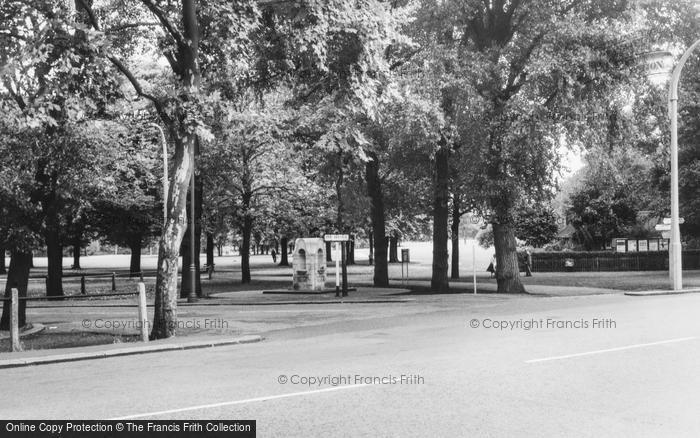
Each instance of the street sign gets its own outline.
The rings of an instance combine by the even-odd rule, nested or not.
[[[651,83],[657,86],[660,86],[666,83],[669,79],[674,66],[674,59],[673,54],[667,51],[656,51],[652,52],[646,53],[641,56],[646,71],[646,75]]]
[[[351,237],[347,234],[327,234],[325,235],[324,236],[324,241],[329,242],[338,242],[349,241]]]
[[[663,221],[664,224],[669,225],[672,223],[672,219],[670,218],[664,218]],[[679,218],[679,224],[684,224],[684,218]]]
[[[670,231],[671,229],[671,225],[669,224],[657,224],[654,228],[658,231]]]

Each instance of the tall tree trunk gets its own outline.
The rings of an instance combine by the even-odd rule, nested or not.
[[[7,273],[6,264],[5,253],[6,255],[6,250],[4,247],[0,247],[0,274],[5,274]]]
[[[167,219],[159,246],[158,273],[156,283],[156,293],[154,322],[151,339],[167,338],[174,335],[177,324],[177,304],[178,258],[179,249],[186,227],[186,201],[189,183],[194,171],[194,156],[196,145],[196,136],[191,133],[191,126],[187,125],[188,118],[181,113],[172,118],[161,110],[159,113],[163,121],[168,127],[171,135],[175,142],[174,173],[169,189]],[[198,52],[200,37],[200,32],[196,9],[196,2],[192,0],[182,0],[182,23],[186,44],[179,45],[177,49],[177,64],[173,64],[174,71],[179,77],[180,99],[187,100],[196,99],[201,79],[201,75],[198,62]]]
[[[203,293],[201,283],[201,246],[203,229],[202,228],[203,202],[204,178],[199,177],[195,179],[195,240],[195,268],[196,282],[195,286],[196,290],[196,296],[202,299]],[[195,139],[195,157],[200,156],[200,146],[201,144],[197,137]],[[191,283],[189,287],[191,288]]]
[[[370,261],[374,256],[374,266],[373,285],[379,287],[385,287],[389,285],[388,266],[386,247],[386,235],[385,212],[383,194],[379,172],[379,168],[380,164],[376,153],[372,152],[369,156],[371,160],[366,163],[365,172],[365,177],[367,185],[367,192],[370,199],[370,216],[372,225],[372,229],[370,237]]]
[[[242,277],[241,280],[243,284],[251,283],[250,260],[250,253],[251,235],[253,223],[253,219],[250,215],[246,214],[244,218],[242,230],[242,240],[243,240],[241,248],[241,273]]]
[[[177,323],[177,310],[178,258],[181,243],[187,227],[186,216],[186,205],[188,188],[193,169],[191,158],[191,150],[194,146],[194,138],[176,131],[176,150],[174,159],[175,165],[174,175],[171,181],[168,199],[167,220],[159,243],[158,270],[156,281],[156,290],[153,328],[150,337],[152,339],[160,339],[174,336]]]
[[[289,246],[288,237],[284,236],[281,238],[280,251],[280,261],[279,266],[289,266],[288,256],[288,252]]]
[[[11,253],[11,259],[5,289],[4,298],[11,298],[11,289],[14,288],[18,289],[18,297],[26,297],[30,270],[31,252],[25,252],[14,250]],[[0,319],[0,330],[9,330],[11,305],[9,301],[4,301],[2,315]],[[20,328],[26,325],[26,300],[20,300],[18,310],[18,324]]]
[[[354,236],[351,236],[351,240],[347,242],[346,259],[346,265],[354,265],[355,263],[355,245]]]
[[[142,239],[142,235],[138,234],[133,236],[130,240],[129,245],[131,255],[130,256],[130,277],[138,276],[141,271],[141,255]]]
[[[398,258],[398,237],[394,234],[392,234],[389,238],[389,262],[392,263],[399,263],[400,261]]]
[[[80,236],[78,236],[74,238],[73,247],[73,262],[72,269],[81,269],[80,265],[81,247],[81,241]]]
[[[213,272],[214,268],[214,242],[213,233],[207,231],[206,235],[207,239],[206,246],[206,263],[208,268]]]
[[[453,205],[452,218],[451,233],[452,251],[451,256],[452,260],[451,267],[451,279],[460,279],[459,266],[459,229],[461,217],[461,208],[459,196],[458,194],[453,194]]]
[[[223,255],[223,244],[218,244],[216,245],[217,249],[217,253],[219,257],[222,257]]]
[[[493,223],[494,244],[496,252],[497,266],[497,270],[496,274],[498,289],[498,293],[524,293],[525,289],[520,279],[517,252],[517,246],[513,228],[510,222]],[[497,216],[501,218],[506,216]]]
[[[326,262],[333,262],[332,255],[332,242],[328,241],[329,242],[325,242],[326,258]]]
[[[195,292],[196,296],[202,297],[201,278],[201,262],[199,257],[201,250],[201,235],[202,229],[201,225],[202,205],[202,192],[203,178],[195,178],[195,185],[195,240]],[[190,233],[192,229],[189,222],[181,244],[181,252],[183,259],[182,276],[180,298],[188,298],[191,288],[191,281],[192,275],[191,266],[192,262],[191,251],[191,238]],[[188,192],[187,206],[188,218],[191,206],[191,194]]]
[[[60,241],[59,231],[57,226],[49,226],[46,231],[47,256],[48,262],[48,269],[47,296],[63,296],[62,279],[63,248]]]
[[[433,224],[433,256],[431,286],[432,290],[438,292],[444,292],[449,290],[448,269],[448,222],[449,212],[448,208],[449,154],[449,149],[443,146],[437,150],[435,160],[434,189]]]

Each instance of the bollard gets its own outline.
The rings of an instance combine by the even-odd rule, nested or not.
[[[148,342],[149,338],[148,327],[148,319],[146,299],[146,291],[144,282],[139,282],[138,285],[139,295],[138,300],[139,298],[139,315],[141,338],[143,342]]]
[[[19,304],[18,289],[12,287],[11,292],[11,303],[10,322],[11,352],[17,352],[22,350],[19,338]]]
[[[45,280],[46,294],[47,296],[50,295],[49,286],[49,279],[48,274],[46,277],[45,275]]]
[[[112,292],[115,292],[116,290],[116,275],[113,271],[112,276]]]
[[[85,295],[86,293],[85,277],[83,274],[81,277],[81,294]]]
[[[143,271],[139,272],[140,278],[140,282],[143,283],[144,281],[143,272],[141,272]]]

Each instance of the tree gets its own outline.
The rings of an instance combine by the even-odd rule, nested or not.
[[[6,268],[6,251],[4,247],[0,247],[0,274],[5,274],[7,273]]]
[[[62,246],[71,238],[64,232],[80,222],[81,213],[89,206],[89,199],[99,187],[95,187],[96,179],[89,177],[100,165],[99,145],[93,141],[95,124],[86,123],[92,117],[103,117],[108,103],[117,95],[116,84],[104,71],[104,64],[93,60],[96,54],[81,26],[84,16],[78,15],[68,23],[71,13],[66,4],[38,3],[15,1],[3,4],[0,13],[3,45],[2,60],[2,90],[14,114],[24,119],[15,126],[15,134],[23,136],[28,146],[23,154],[14,155],[17,163],[26,160],[33,168],[33,186],[29,198],[38,208],[37,213],[42,222],[35,229],[43,235],[49,259],[47,293],[54,296],[62,296]]]
[[[552,242],[555,238],[558,231],[557,216],[548,206],[537,205],[531,206],[525,205],[520,207],[515,215],[515,234],[516,238],[524,242],[526,245],[538,248]]]
[[[303,187],[294,173],[294,166],[279,166],[279,163],[290,163],[296,161],[283,138],[280,113],[262,112],[262,106],[252,103],[242,112],[229,105],[223,103],[220,110],[226,112],[226,116],[219,118],[226,121],[217,131],[217,141],[207,153],[206,162],[207,173],[212,177],[211,186],[218,188],[220,203],[226,203],[235,215],[234,220],[240,230],[242,237],[241,254],[242,283],[250,283],[250,258],[251,238],[255,224],[265,216],[271,214],[267,207],[277,195],[286,190],[297,190]]]
[[[439,86],[451,102],[445,114],[456,133],[450,141],[468,149],[473,165],[483,169],[471,186],[485,189],[473,194],[480,213],[491,215],[498,264],[497,280],[500,293],[521,292],[525,289],[519,279],[513,216],[518,199],[525,197],[534,202],[542,202],[551,196],[558,156],[556,152],[562,137],[580,135],[584,123],[577,124],[561,118],[584,109],[588,100],[601,97],[609,83],[625,75],[634,61],[628,37],[637,29],[627,23],[624,4],[593,2],[503,2],[427,2],[422,4],[416,26],[426,33],[422,43],[435,57],[432,64],[442,80]],[[474,120],[484,128],[475,131]]]
[[[110,175],[113,175],[112,184],[113,189],[109,196],[95,201],[91,210],[88,214],[92,227],[105,242],[130,248],[130,276],[138,276],[141,272],[141,250],[144,244],[159,234],[162,223],[162,202],[161,177],[162,173],[160,139],[144,119],[115,121],[109,129],[114,132],[121,132],[122,141],[112,145],[113,160],[108,165]]]
[[[449,175],[449,159],[450,149],[445,139],[441,139],[439,143],[439,148],[435,154],[435,163],[433,188],[434,192],[433,217],[433,261],[432,268],[431,289],[440,292],[446,292],[449,288],[448,275],[448,257],[447,244],[449,212],[448,207],[448,199],[449,191],[448,187]]]
[[[189,182],[193,174],[195,149],[198,139],[206,138],[210,135],[203,122],[201,114],[202,102],[212,96],[201,93],[208,79],[215,80],[217,73],[226,68],[233,77],[241,72],[240,59],[246,58],[250,34],[258,23],[259,11],[254,2],[240,2],[232,5],[228,2],[214,1],[198,4],[193,0],[184,0],[180,3],[159,3],[149,0],[142,0],[139,5],[117,2],[104,4],[107,13],[96,13],[90,0],[78,0],[77,10],[87,15],[92,28],[93,44],[109,47],[104,53],[116,70],[128,80],[137,95],[151,102],[175,146],[173,169],[168,197],[167,218],[160,240],[159,251],[154,324],[151,337],[155,339],[174,336],[176,324],[178,256],[181,242],[186,229],[185,212]],[[170,64],[170,75],[160,72],[171,92],[164,88],[152,90],[144,85],[145,80],[134,73],[135,59],[127,56],[133,47],[125,35],[136,30],[142,29],[146,47],[137,47],[142,54],[152,55],[159,53]],[[153,26],[152,18],[156,20],[158,32],[148,32]]]
[[[602,250],[610,243],[612,238],[627,235],[632,231],[641,210],[659,211],[654,207],[661,198],[649,185],[650,177],[654,171],[654,163],[637,150],[632,148],[610,150],[606,148],[602,150],[593,150],[588,153],[585,177],[580,186],[570,197],[570,207],[567,214],[576,230],[574,240],[589,250]]]
[[[0,246],[10,249],[10,261],[4,294],[5,299],[10,298],[11,288],[17,288],[19,297],[26,297],[31,261],[31,251],[40,241],[40,222],[37,218],[37,204],[29,200],[32,188],[33,170],[24,160],[13,161],[15,166],[0,166]],[[6,100],[0,99],[5,116],[0,122],[2,137],[0,141],[0,155],[9,160],[16,156],[23,157],[24,126],[18,109]],[[10,302],[5,300],[0,321],[0,330],[9,330],[10,316]],[[18,309],[19,327],[26,325],[26,301],[22,300]]]

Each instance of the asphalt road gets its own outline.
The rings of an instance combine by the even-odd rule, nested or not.
[[[0,381],[4,400],[0,407],[1,419],[257,419],[258,436],[310,437],[315,436],[612,436],[700,436],[700,319],[700,295],[637,297],[611,295],[557,298],[485,298],[477,305],[462,296],[445,296],[407,305],[387,304],[349,306],[342,309],[348,317],[328,319],[319,324],[268,332],[263,343],[1,370]],[[269,306],[257,316],[263,320],[277,310],[283,315],[289,308]],[[335,308],[314,306],[309,312],[329,312]],[[371,315],[357,319],[367,308]]]

